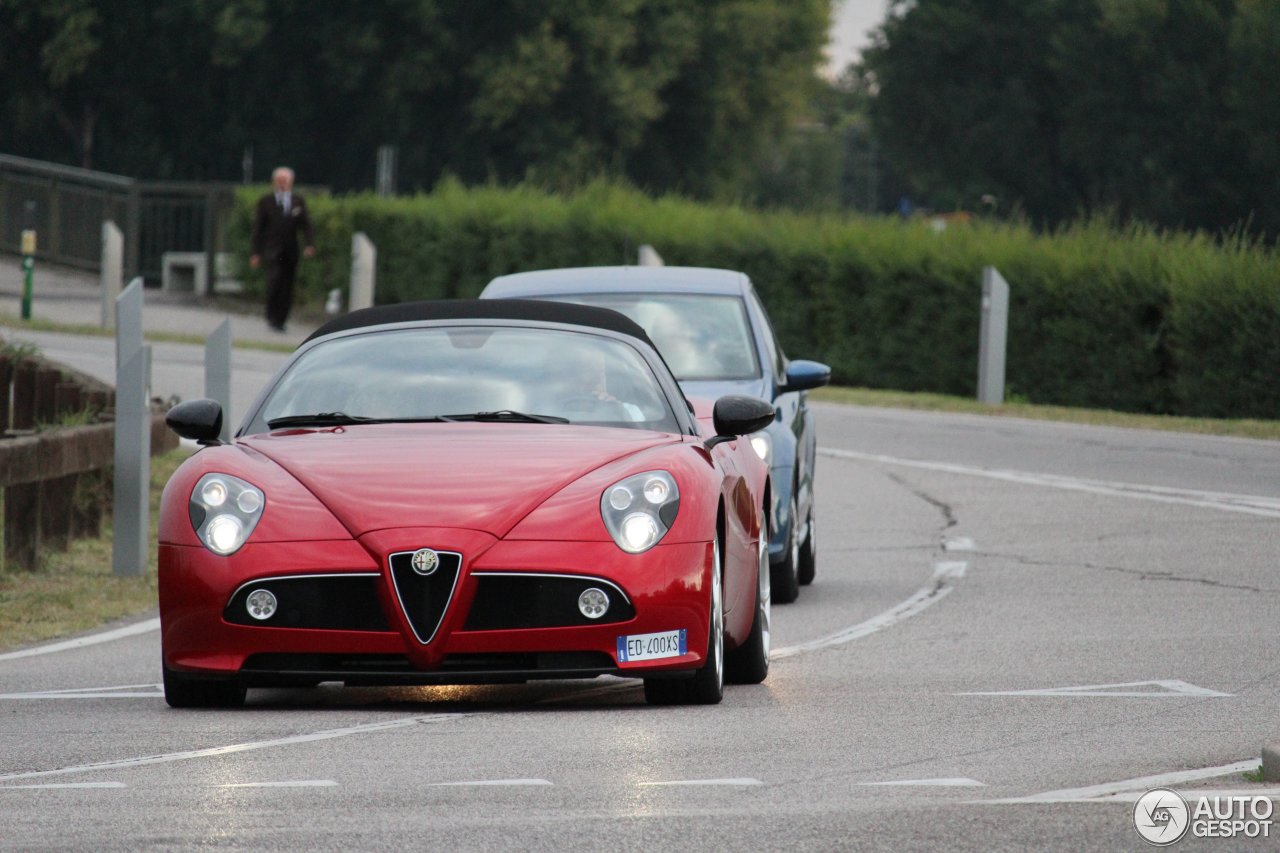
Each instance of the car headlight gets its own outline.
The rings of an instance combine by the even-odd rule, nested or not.
[[[679,492],[673,477],[667,471],[651,471],[629,477],[607,488],[601,496],[601,512],[604,523],[618,547],[630,553],[642,553],[657,544],[673,524],[679,508]]]
[[[242,546],[255,528],[265,505],[265,497],[262,491],[244,480],[227,474],[209,473],[200,478],[193,490],[189,505],[190,520],[197,535],[205,546],[214,553],[224,556],[232,554]]]
[[[762,431],[750,435],[750,442],[753,449],[756,453],[764,462],[767,466],[771,464],[772,450],[772,439],[768,433]]]

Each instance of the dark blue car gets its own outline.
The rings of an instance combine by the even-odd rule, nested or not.
[[[697,268],[640,266],[561,269],[514,274],[493,279],[481,294],[482,298],[535,298],[588,304],[614,309],[632,318],[648,332],[688,395],[714,399],[727,394],[750,394],[772,402],[777,412],[773,424],[751,437],[753,448],[770,464],[773,496],[770,551],[772,600],[781,603],[795,601],[801,586],[812,582],[817,568],[813,488],[816,445],[814,418],[806,403],[806,391],[827,384],[831,369],[817,362],[785,358],[766,313],[747,275],[737,271]]]

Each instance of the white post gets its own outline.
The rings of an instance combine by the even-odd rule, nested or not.
[[[985,404],[998,405],[1003,403],[1005,380],[1009,293],[1009,286],[995,267],[987,266],[982,271],[982,292],[980,344],[977,399]]]
[[[115,310],[116,300],[121,291],[123,276],[123,234],[112,220],[102,222],[102,243],[100,273],[101,299],[101,328],[110,329],[115,326]]]
[[[147,396],[149,349],[143,343],[142,315],[143,297],[143,279],[134,278],[116,300],[116,377],[113,527],[113,573],[118,576],[137,576],[146,573],[148,559],[150,468],[150,415]]]
[[[205,340],[205,397],[216,401],[221,405],[223,413],[221,440],[225,443],[230,442],[231,404],[231,365],[232,343],[230,318],[226,317]]]
[[[638,254],[638,266],[664,266],[664,261],[654,247],[648,244],[644,244],[639,247]]]
[[[376,247],[363,232],[355,232],[352,241],[352,263],[350,283],[350,295],[348,309],[352,311],[373,306],[376,270]]]

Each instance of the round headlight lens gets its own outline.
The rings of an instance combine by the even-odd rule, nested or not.
[[[669,489],[665,481],[657,477],[653,477],[646,482],[644,488],[644,493],[646,500],[653,504],[661,504],[665,502],[669,494]]]
[[[632,493],[624,486],[617,486],[609,491],[609,505],[614,509],[619,511],[624,510],[630,506],[633,498]]]
[[[262,507],[263,503],[262,494],[255,490],[250,489],[242,492],[236,500],[236,504],[240,511],[248,514],[252,514],[256,512]]]
[[[633,513],[625,518],[622,525],[622,544],[625,549],[634,552],[640,552],[652,546],[657,540],[659,533],[657,524],[651,515],[641,513]]]
[[[217,516],[210,521],[206,529],[207,543],[213,551],[223,554],[228,554],[237,549],[242,542],[243,524],[235,515],[223,514]]]
[[[201,499],[209,508],[216,508],[221,506],[226,502],[228,495],[227,485],[222,480],[216,479],[210,479],[205,484],[201,492]]]

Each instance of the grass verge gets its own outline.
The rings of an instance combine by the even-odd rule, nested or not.
[[[152,458],[151,466],[151,529],[148,570],[143,576],[128,578],[116,577],[112,571],[112,537],[109,523],[98,538],[74,540],[66,552],[46,554],[42,568],[34,573],[6,567],[0,571],[0,651],[86,631],[116,619],[145,612],[157,605],[156,566],[157,552],[156,537],[159,497],[169,477],[189,454],[188,450],[180,448]]]
[[[0,314],[0,327],[10,328],[41,332],[52,332],[99,337],[115,337],[115,331],[92,325],[65,323],[39,318],[26,320],[7,314]],[[203,346],[206,342],[206,337],[198,334],[159,332],[148,332],[143,336],[147,342],[154,342],[193,344]],[[236,340],[232,342],[235,348],[290,353],[297,347],[293,343],[243,340]]]
[[[1275,440],[1280,439],[1280,422],[1249,419],[1209,419],[1156,415],[1148,415],[1017,402],[1009,402],[999,405],[988,405],[969,398],[922,392],[887,391],[863,388],[828,387],[812,392],[813,400],[853,405],[977,414],[998,417],[1010,417],[1084,424],[1146,429]]]

